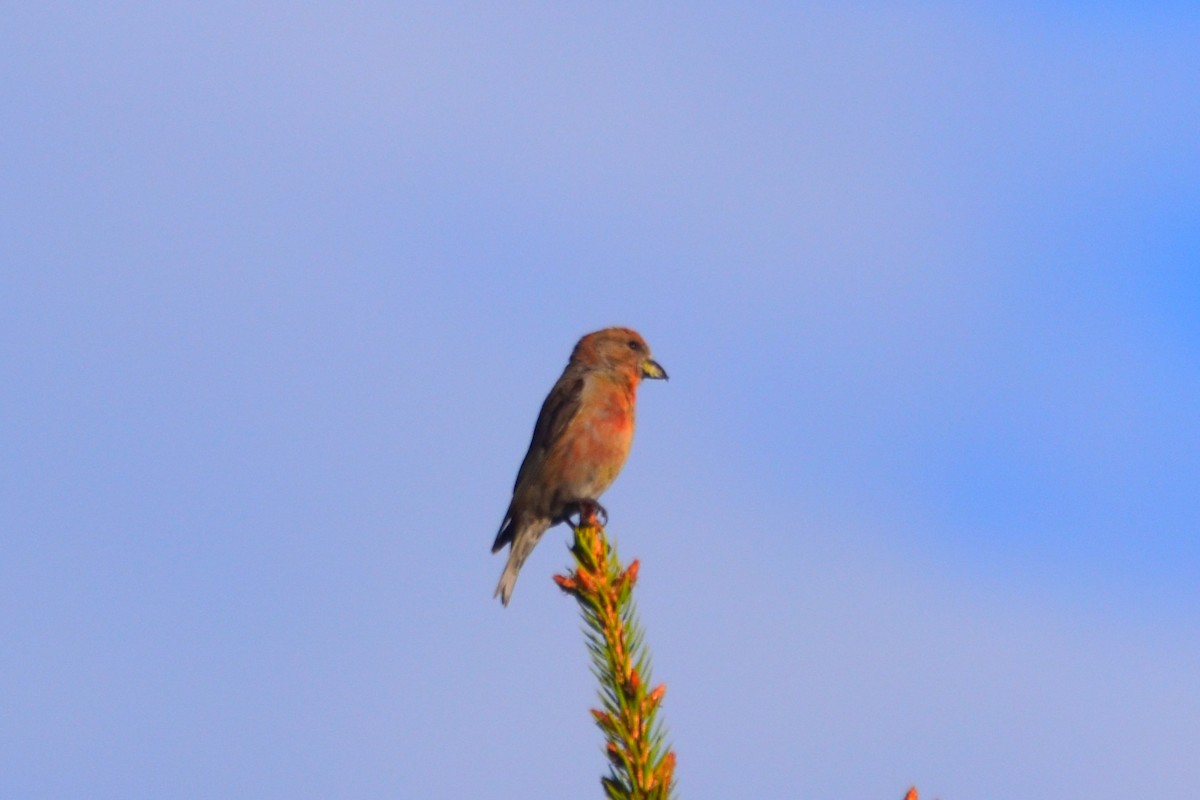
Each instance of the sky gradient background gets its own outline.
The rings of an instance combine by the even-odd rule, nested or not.
[[[488,553],[540,403],[580,334],[614,323],[638,327],[673,378],[641,391],[638,436],[627,470],[604,498],[623,557],[642,559],[640,600],[686,798],[899,798],[910,783],[939,798],[1195,798],[1200,772],[1200,15],[1192,4],[1085,3],[617,5],[174,4],[43,2],[10,9],[1,28],[0,365],[0,798],[598,798],[602,740],[586,714],[594,693],[575,610],[548,578],[567,563],[565,527],[552,530],[527,564],[509,610],[490,599],[503,559]]]

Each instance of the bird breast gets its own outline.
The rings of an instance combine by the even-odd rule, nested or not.
[[[578,416],[572,423],[575,430],[568,448],[565,470],[572,494],[578,499],[595,499],[613,482],[623,465],[630,450],[634,428],[634,401],[628,392],[614,386],[596,386],[591,398],[585,397]]]

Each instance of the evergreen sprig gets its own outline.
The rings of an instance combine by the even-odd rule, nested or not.
[[[591,710],[593,717],[605,736],[610,771],[601,781],[609,800],[670,800],[674,795],[675,754],[669,747],[657,715],[666,687],[661,684],[650,690],[650,657],[631,597],[640,564],[636,560],[623,570],[608,542],[603,528],[594,517],[585,519],[576,527],[573,547],[574,569],[566,576],[555,576],[556,584],[578,601],[584,621],[588,649],[592,659],[592,670],[599,683],[600,708]]]

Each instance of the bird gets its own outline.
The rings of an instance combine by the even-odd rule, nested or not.
[[[528,451],[518,471],[511,500],[491,549],[494,554],[508,544],[511,549],[494,595],[507,607],[523,563],[549,528],[566,521],[575,513],[583,517],[599,514],[607,521],[607,513],[597,500],[616,478],[628,456],[634,432],[636,397],[641,379],[668,379],[665,369],[653,359],[643,336],[628,327],[610,327],[584,335],[575,345],[565,369],[546,397],[537,419]]]

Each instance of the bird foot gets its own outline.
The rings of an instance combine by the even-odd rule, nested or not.
[[[607,525],[608,519],[608,515],[606,509],[595,500],[585,500],[580,502],[578,507],[579,521],[580,526],[587,524],[596,525],[602,527]]]

